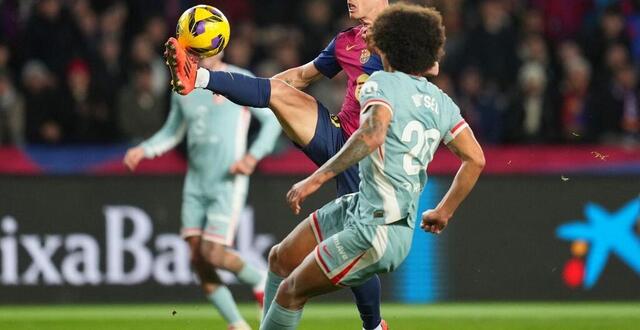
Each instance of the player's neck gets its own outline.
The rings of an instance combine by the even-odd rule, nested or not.
[[[363,17],[359,19],[360,24],[367,28],[371,27],[371,26],[379,14],[390,5],[385,1],[375,8],[371,10],[368,14]]]

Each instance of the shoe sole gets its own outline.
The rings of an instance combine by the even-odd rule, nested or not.
[[[181,93],[184,89],[183,84],[178,75],[178,71],[177,54],[176,48],[174,44],[169,41],[165,46],[166,54],[165,58],[165,62],[168,66],[170,70],[171,76],[171,84],[175,92]]]

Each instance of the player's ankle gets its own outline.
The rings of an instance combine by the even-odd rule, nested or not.
[[[209,70],[202,68],[198,68],[196,75],[195,84],[195,88],[205,88],[208,86],[210,79],[210,74]]]

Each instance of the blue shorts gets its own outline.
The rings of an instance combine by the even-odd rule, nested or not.
[[[338,152],[346,142],[347,140],[341,128],[339,119],[336,115],[331,115],[324,105],[317,101],[318,106],[317,110],[318,114],[317,124],[314,137],[309,144],[301,149],[316,165],[321,166]],[[358,191],[360,179],[357,164],[342,173],[336,177],[337,189],[338,196],[340,196]]]

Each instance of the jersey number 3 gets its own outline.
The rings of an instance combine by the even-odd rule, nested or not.
[[[419,121],[410,121],[404,129],[401,138],[403,142],[410,143],[414,140],[414,136],[416,136],[416,143],[409,152],[404,154],[403,161],[403,167],[408,175],[416,175],[422,170],[426,170],[428,163],[432,160],[441,135],[437,129],[431,129],[425,130],[425,127]]]

